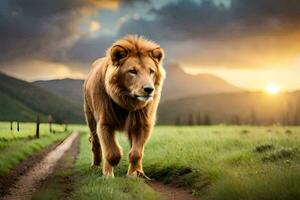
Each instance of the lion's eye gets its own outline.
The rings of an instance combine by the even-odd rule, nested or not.
[[[150,69],[150,75],[154,75],[155,71],[152,69]]]
[[[130,74],[136,75],[137,74],[137,70],[133,69],[132,69],[128,71]]]

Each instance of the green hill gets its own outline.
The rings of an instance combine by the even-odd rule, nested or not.
[[[53,93],[59,96],[63,96],[73,103],[78,105],[81,106],[83,105],[83,89],[82,91],[84,81],[79,79],[71,79],[67,78],[69,79],[58,79],[42,81],[37,81],[33,82],[33,84]]]
[[[288,92],[275,95],[270,95],[263,92],[239,92],[235,91],[231,93],[217,93],[192,95],[189,97],[171,100],[167,98],[162,99],[158,111],[158,124],[204,124],[209,122],[217,124],[221,123],[232,124],[274,124],[278,123],[288,125],[300,125],[300,92]],[[48,115],[52,115],[57,122],[62,122],[66,119],[70,122],[83,122],[82,101],[82,80],[63,79],[59,80],[41,81],[30,83],[0,74],[0,120],[20,119],[24,121],[32,121],[38,114],[46,120]],[[163,96],[173,96],[168,94],[167,90],[163,90]]]
[[[0,120],[13,120],[32,121],[37,118],[38,113],[43,121],[47,120],[47,116],[51,115],[55,122],[61,123],[66,121],[70,123],[80,123],[84,122],[82,107],[71,102],[63,98],[32,84],[28,82],[11,77],[4,74],[0,73],[0,92],[1,97],[0,101],[1,109],[0,116]]]
[[[291,92],[275,95],[271,95],[261,92],[243,92],[239,93],[234,93],[214,94],[204,95],[161,102],[158,111],[158,124],[185,124],[183,125],[191,124],[205,124],[205,120],[209,119],[212,123],[241,124],[274,124],[278,123],[288,125],[300,125],[300,92]]]
[[[3,121],[8,121],[12,120],[19,121],[35,121],[38,115],[42,118],[40,119],[47,120],[46,116],[31,109],[25,105],[21,102],[13,98],[6,94],[2,91],[0,91],[0,106],[1,110],[0,115],[0,120]]]

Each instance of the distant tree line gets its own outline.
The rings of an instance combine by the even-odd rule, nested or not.
[[[203,116],[200,114],[194,114],[190,113],[186,115],[177,115],[175,120],[175,124],[176,126],[185,125],[193,126],[194,125],[212,125],[212,121],[210,115],[208,114],[203,115]]]
[[[286,125],[292,125],[290,126],[300,125],[300,100],[299,98],[296,105],[292,102],[288,102],[286,106],[285,107],[282,112],[281,119],[279,119],[281,123],[281,124]]]
[[[260,116],[257,115],[257,111],[253,108],[249,108],[248,115],[245,113],[237,113],[230,116],[225,121],[219,121],[215,122],[212,120],[212,116],[208,113],[200,114],[202,113],[196,113],[176,114],[174,124],[178,126],[183,125],[183,126],[204,125],[220,124],[239,125],[275,125],[296,126],[300,126],[300,98],[299,101],[295,100],[292,102],[288,102],[286,106],[283,106],[283,109],[274,110],[274,114],[268,117]]]

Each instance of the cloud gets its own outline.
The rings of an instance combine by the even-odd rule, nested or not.
[[[184,65],[191,67],[226,67],[231,68],[280,67],[293,64],[295,59],[299,57],[300,48],[296,45],[300,38],[300,2],[296,0],[174,0],[145,0],[141,1],[125,0],[54,0],[50,1],[44,0],[2,0],[0,4],[0,68],[8,67],[7,63],[23,60],[34,60],[52,63],[60,63],[73,69],[85,72],[93,60],[104,55],[105,51],[115,39],[128,34],[140,34],[157,41],[166,49],[167,59],[177,58]]]
[[[275,2],[272,0],[242,0],[232,0],[229,7],[222,4],[215,4],[216,1],[208,0],[197,1],[187,0],[185,1],[173,1],[159,9],[152,8],[149,12],[156,17],[152,20],[145,20],[143,17],[139,20],[132,20],[125,23],[120,32],[123,33],[146,33],[156,38],[163,38],[171,40],[203,38],[208,39],[224,38],[243,37],[249,35],[263,34],[273,32],[279,32],[287,28],[299,28],[298,21],[300,17],[300,2],[295,0],[278,0]]]
[[[150,11],[155,17],[151,21],[144,18],[137,20],[126,21],[120,31],[120,35],[124,35],[128,33],[136,33],[145,35],[158,41],[167,49],[167,57],[175,58],[186,65],[198,67],[204,66],[217,67],[245,67],[249,68],[258,67],[272,67],[285,66],[293,63],[294,58],[299,56],[300,49],[297,45],[300,33],[300,26],[298,22],[300,19],[300,2],[295,0],[278,0],[275,2],[272,0],[233,0],[228,4],[216,4],[215,1],[204,0],[202,1],[177,1],[171,2],[159,9],[151,9]]]
[[[297,65],[296,61],[300,54],[300,47],[297,42],[300,40],[300,32],[288,32],[285,34],[280,36],[268,35],[240,38],[229,40],[203,40],[199,39],[174,42],[170,41],[165,43],[165,45],[168,49],[168,55],[176,59],[184,65],[190,67],[231,68],[283,68]]]
[[[43,0],[28,0],[24,1],[16,0],[5,0],[0,2],[0,35],[1,47],[0,62],[6,62],[16,58],[25,57],[47,57],[47,55],[53,51],[57,51],[62,48],[66,48],[72,45],[84,34],[84,30],[80,29],[82,18],[90,16],[99,9],[117,9],[120,1],[96,0],[55,0],[51,1]],[[100,28],[99,23],[93,21],[92,28],[94,30]]]
[[[2,1],[1,4],[6,4],[8,8],[1,10],[0,30],[1,46],[2,52],[0,56],[0,61],[8,61],[15,58],[31,55],[33,56],[41,54],[57,44],[64,43],[66,39],[70,38],[76,31],[73,26],[74,22],[72,15],[72,8],[78,5],[69,5],[53,3],[51,4],[52,1],[46,1],[41,4],[36,4],[35,0],[24,1],[10,0],[8,1]]]
[[[43,80],[62,78],[84,78],[87,71],[85,71],[81,68],[76,68],[76,66],[72,65],[68,65],[64,63],[46,61],[42,60],[38,60],[34,59],[35,60],[31,60],[13,61],[2,65],[1,71],[28,81],[45,79]]]
[[[102,24],[98,17],[100,12],[115,12],[122,6],[127,7],[134,3],[133,1],[123,0],[63,0],[29,0],[25,1],[15,0],[5,0],[0,2],[0,52],[0,69],[6,67],[9,62],[21,63],[20,60],[43,60],[49,62],[56,62],[79,66],[87,66],[94,59],[102,55],[105,50],[108,46],[115,38],[107,35],[103,36],[98,34],[102,32]]]

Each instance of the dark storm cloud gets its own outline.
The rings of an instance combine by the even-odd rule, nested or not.
[[[299,48],[296,44],[300,37],[300,1],[292,0],[231,0],[229,6],[222,4],[216,4],[216,1],[209,0],[197,1],[181,1],[171,2],[159,9],[152,8],[149,12],[156,17],[153,19],[147,19],[143,18],[136,20],[127,21],[120,30],[120,35],[124,35],[128,33],[136,33],[145,35],[159,42],[166,50],[168,59],[175,59],[183,64],[188,66],[221,67],[238,68],[242,67],[247,68],[281,66],[293,65],[294,60],[299,56]]]
[[[56,61],[60,61],[69,60],[73,58],[85,60],[93,56],[95,48],[94,37],[89,40],[84,36],[82,38],[82,33],[80,21],[85,17],[100,9],[107,9],[114,4],[118,4],[121,2],[117,0],[34,0],[4,0],[0,2],[0,63],[7,62],[16,59],[52,59]],[[97,41],[100,46],[112,41],[106,36],[104,42],[101,37]],[[129,6],[134,2],[131,0],[123,0],[120,6]],[[82,53],[77,52],[80,45]],[[86,46],[86,50],[82,49]],[[80,40],[76,43],[79,38]],[[148,1],[143,2],[148,3]]]
[[[20,57],[32,57],[46,54],[48,50],[52,49],[52,47],[65,42],[65,40],[72,37],[75,31],[74,24],[76,20],[75,16],[78,10],[84,6],[81,1],[77,0],[73,1],[63,0],[58,1],[38,0],[28,0],[24,1],[20,0],[6,0],[0,2],[0,35],[1,47],[0,61],[6,61]]]
[[[227,8],[222,3],[218,6],[211,0],[205,0],[198,4],[194,1],[186,1],[172,2],[160,9],[152,9],[151,11],[155,16],[155,20],[146,20],[144,19],[128,21],[122,28],[121,33],[135,33],[144,34],[159,39],[174,40],[181,39],[210,38],[215,40],[234,37],[241,37],[253,34],[263,34],[272,31],[280,31],[286,28],[299,28],[298,22],[300,18],[300,1],[294,0],[231,0],[231,6]]]
[[[96,39],[84,38],[80,40],[78,40],[75,44],[68,48],[64,49],[59,52],[53,52],[50,56],[52,61],[53,60],[59,62],[64,62],[81,64],[82,66],[89,67],[91,63],[95,60],[100,57],[105,56],[106,50],[117,38],[112,36],[102,36]]]
[[[261,35],[280,35],[292,30],[296,31],[300,30],[300,1],[296,0],[167,0],[146,0],[142,1],[126,0],[121,1],[95,0],[5,0],[1,0],[0,5],[0,68],[2,62],[25,58],[46,60],[63,63],[80,63],[76,66],[88,66],[94,59],[103,55],[107,47],[117,38],[129,34],[141,34],[162,44],[168,53],[168,58],[177,57],[188,63],[187,59],[192,61],[191,54],[197,52],[200,60],[211,59],[203,63],[208,65],[213,63],[215,56],[219,56],[219,62],[223,63],[224,53],[229,63],[240,63],[236,60],[232,60],[234,55],[228,58],[228,54],[235,51],[228,46],[233,43],[227,41],[239,38],[255,37]],[[112,11],[106,10],[105,18],[100,18],[100,28],[99,33],[106,28],[106,24],[115,24],[117,20],[123,16],[131,15],[131,17],[124,18],[124,22],[120,23],[120,29],[115,29],[115,34],[102,34],[92,37],[82,34],[80,24],[80,20],[87,16],[94,16],[97,20],[97,14],[101,13],[105,5],[113,2],[119,3],[117,9]],[[209,48],[205,48],[207,40],[218,43],[213,45],[209,44]],[[139,13],[138,17],[132,17],[135,12]],[[234,47],[240,47],[236,42]],[[178,42],[174,45],[173,41]]]

